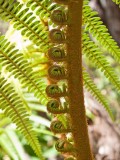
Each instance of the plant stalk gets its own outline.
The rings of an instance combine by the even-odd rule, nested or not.
[[[72,126],[72,132],[76,150],[77,150],[77,157],[76,155],[77,160],[93,160],[93,158],[90,147],[88,133],[87,123],[86,119],[84,102],[83,87],[82,67],[82,40],[81,42],[82,36],[82,10],[83,0],[72,0],[68,5],[68,11],[69,23],[67,29],[67,43],[68,63],[68,85],[70,110],[70,114]]]

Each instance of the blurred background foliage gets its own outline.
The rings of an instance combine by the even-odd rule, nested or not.
[[[85,99],[86,107],[90,138],[94,154],[95,154],[96,160],[119,160],[120,158],[120,104],[120,94],[117,93],[108,81],[99,70],[97,70],[93,63],[90,62],[87,57],[83,56],[83,64],[87,69],[94,81],[102,92],[104,96],[108,99],[109,103],[113,110],[116,118],[115,122],[111,122],[109,118],[104,109],[102,110],[100,105],[92,98],[90,94],[85,91]],[[10,83],[12,84],[19,95],[22,99],[25,105],[29,112],[31,120],[35,130],[38,134],[38,138],[42,147],[42,150],[45,157],[50,160],[62,160],[62,158],[54,148],[54,140],[57,138],[51,133],[49,128],[51,119],[52,118],[50,114],[47,114],[46,107],[41,105],[31,92],[30,94],[24,89],[21,90],[21,85],[14,77],[10,76],[6,69],[0,66],[0,69],[4,75],[8,78]],[[16,126],[11,123],[10,119],[5,117],[4,113],[0,109],[0,160],[38,160],[38,159],[33,152],[26,142],[23,136],[16,130]],[[46,57],[46,54],[41,52],[39,48],[33,45],[31,41],[21,35],[20,32],[13,29],[12,24],[10,24],[0,21],[0,31],[2,34],[6,34],[7,38],[12,42],[15,43],[17,48],[23,53],[25,58],[30,62],[34,71],[39,72],[40,76],[45,77],[47,73],[47,69],[49,65],[49,61]],[[102,19],[104,23],[108,28],[110,33],[120,46],[120,13],[120,9],[110,0],[104,0],[104,2],[101,0],[91,0],[90,4],[93,9],[98,11],[99,15]],[[119,75],[120,70],[120,66],[114,61],[113,57],[109,55],[104,51],[104,53],[111,65]],[[22,3],[26,2],[28,0],[18,0]],[[103,50],[102,46],[100,50]],[[105,131],[108,130],[108,132]]]

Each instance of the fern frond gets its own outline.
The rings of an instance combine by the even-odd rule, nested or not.
[[[43,104],[45,105],[47,101],[47,97],[45,93],[45,89],[46,87],[45,82],[41,79],[39,77],[39,73],[34,73],[30,67],[29,63],[26,61],[21,53],[18,53],[18,49],[17,51],[14,46],[7,41],[4,36],[1,36],[0,39],[0,61],[3,66],[6,66],[6,69],[10,72],[16,77],[14,78],[18,78],[22,84],[24,84],[25,88],[26,86],[30,92],[33,92],[36,97],[40,100],[41,104]]]
[[[111,67],[106,59],[102,54],[102,53],[95,43],[94,42],[90,40],[90,38],[88,34],[84,33],[83,36],[83,52],[86,56],[87,57],[94,63],[96,67],[100,69],[113,85],[114,85],[118,92],[120,92],[120,81],[118,77],[114,72],[113,68]]]
[[[88,0],[86,0],[84,1],[83,12],[83,21],[85,26],[85,30],[90,32],[97,40],[102,46],[103,47],[111,54],[112,54],[115,59],[120,63],[120,49],[117,44],[118,43],[114,41],[116,40],[113,40],[108,31],[108,30],[101,20],[99,16],[98,18],[98,14],[97,12],[92,10],[88,4]]]
[[[86,73],[85,68],[83,68],[83,80],[85,88],[87,89],[98,102],[102,104],[110,116],[112,120],[114,120],[114,116],[110,107],[108,104],[108,103],[104,97],[101,93],[100,91],[94,83],[87,72]]]
[[[44,159],[42,155],[40,146],[35,133],[32,128],[32,126],[29,120],[28,115],[26,112],[26,110],[22,102],[18,96],[15,92],[13,88],[12,88],[8,82],[7,84],[5,79],[0,77],[0,107],[4,112],[4,113],[7,117],[11,118],[11,120],[15,123],[17,127],[22,133],[24,135],[28,142],[35,152],[39,157],[42,160]]]
[[[41,19],[45,21],[46,23],[46,19],[47,21],[49,17],[50,19],[51,11],[54,10],[57,6],[57,4],[53,3],[52,4],[52,0],[28,0],[26,4],[26,6],[31,8],[31,10],[35,11],[36,15],[38,15],[40,18]]]
[[[0,10],[1,18],[3,18],[5,20],[9,21],[13,23],[13,27],[18,30],[21,30],[21,34],[27,37],[31,40],[42,49],[43,49],[43,52],[47,50],[49,46],[48,33],[47,27],[46,27],[38,20],[37,20],[35,16],[33,16],[32,12],[29,11],[29,8],[25,8],[24,10],[24,5],[19,3],[19,2],[14,3],[12,0],[11,2],[7,0],[1,0],[0,3]]]

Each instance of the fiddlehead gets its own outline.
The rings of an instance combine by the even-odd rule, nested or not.
[[[72,144],[65,140],[58,140],[55,145],[55,148],[60,152],[64,152],[65,153],[70,152],[74,152],[75,150],[74,146]]]
[[[55,43],[65,43],[66,40],[64,32],[58,29],[52,29],[50,32],[49,36],[52,42]]]
[[[50,100],[47,105],[47,110],[52,113],[55,114],[68,113],[69,111],[68,105],[65,101],[62,107],[61,104],[55,99],[52,100]]]
[[[65,11],[61,10],[54,10],[51,15],[51,19],[54,23],[59,25],[63,25],[67,24],[67,13],[66,15]]]
[[[47,95],[52,98],[56,98],[63,97],[67,95],[67,91],[66,90],[65,91],[63,87],[62,90],[58,85],[54,84],[50,84],[52,85],[47,86],[46,91]]]
[[[52,122],[50,127],[53,132],[56,133],[66,133],[71,132],[71,130],[70,126],[67,126],[67,128],[63,125],[61,121],[55,120],[57,121],[54,121]]]
[[[64,50],[65,49],[62,49],[58,47],[54,47],[48,50],[48,57],[54,61],[59,62],[67,60],[66,59],[66,54]]]
[[[66,73],[64,67],[61,67],[57,65],[54,65],[50,67],[48,71],[48,73],[50,77],[51,78],[59,80],[62,79],[66,79]]]

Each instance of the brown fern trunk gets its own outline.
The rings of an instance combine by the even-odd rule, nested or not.
[[[82,9],[83,1],[81,0],[77,0],[79,1],[71,1],[73,2],[69,3],[68,8],[69,14],[68,12],[68,17],[70,17],[67,32],[67,36],[68,42],[67,46],[68,60],[68,70],[69,74],[68,83],[69,96],[70,112],[72,127],[72,132],[75,144],[75,147],[77,151],[77,160],[93,160],[90,147],[89,142],[87,125],[85,113],[84,98],[83,91],[83,87],[82,68],[82,53],[81,40],[82,20]]]

